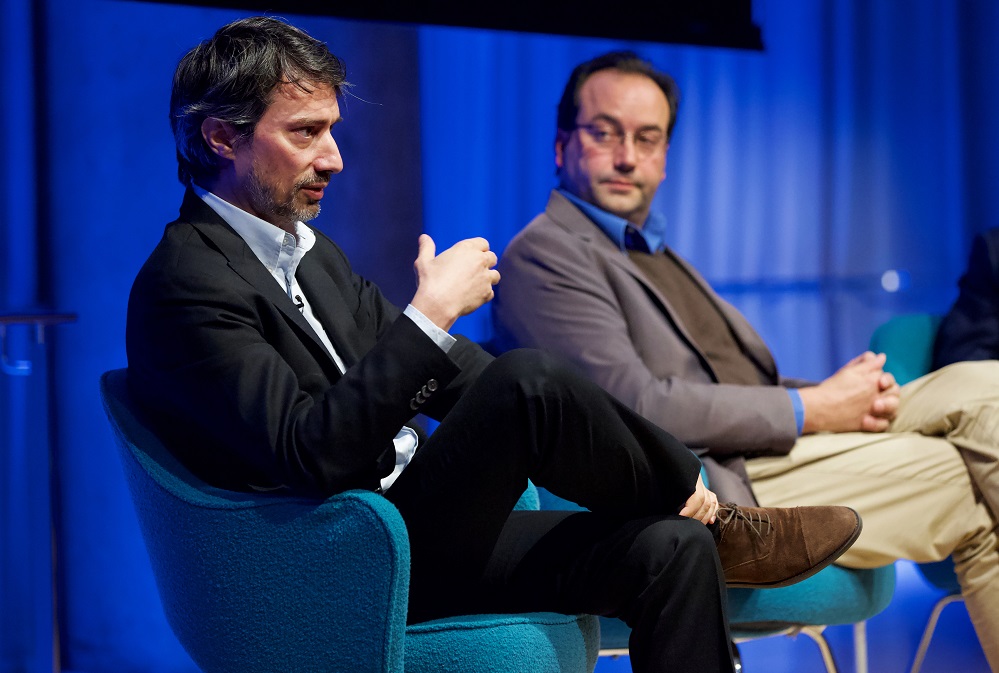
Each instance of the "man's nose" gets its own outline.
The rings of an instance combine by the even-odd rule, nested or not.
[[[322,145],[314,163],[314,168],[317,172],[322,171],[327,171],[335,174],[341,172],[343,168],[343,161],[337,144],[332,135],[327,135]]]
[[[615,164],[618,168],[633,167],[637,164],[637,151],[634,137],[630,134],[625,134],[614,148],[614,158]]]

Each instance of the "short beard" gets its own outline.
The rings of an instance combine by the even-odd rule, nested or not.
[[[246,188],[258,213],[267,213],[275,225],[292,232],[295,222],[307,222],[316,218],[321,210],[320,204],[296,208],[294,204],[294,200],[301,187],[320,181],[319,177],[313,174],[295,183],[289,198],[279,203],[274,197],[273,191],[260,181],[255,170],[251,170]]]

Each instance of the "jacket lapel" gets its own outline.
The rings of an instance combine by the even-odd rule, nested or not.
[[[325,347],[314,330],[292,300],[275,280],[241,237],[210,207],[192,191],[188,189],[181,208],[181,218],[189,222],[224,255],[230,268],[271,303],[301,332],[325,353]],[[340,376],[336,366],[331,358],[326,357],[333,369]]]
[[[705,355],[688,332],[686,328],[678,319],[674,308],[667,298],[655,287],[649,283],[639,269],[597,226],[567,199],[556,191],[553,191],[546,210],[547,214],[558,224],[593,247],[606,262],[635,279],[658,304],[661,311],[666,314],[682,338],[695,353],[714,378],[716,377]]]
[[[723,318],[743,351],[769,379],[776,382],[777,378],[776,364],[769,350],[759,335],[742,315],[729,304],[722,299],[699,273],[684,259],[667,247],[665,252],[675,260],[702,289]]]
[[[298,268],[296,278],[309,298],[313,313],[323,327],[345,366],[349,366],[357,362],[359,355],[363,350],[357,339],[360,330],[346,328],[354,325],[353,314],[344,299],[343,290],[322,267],[316,258],[324,253],[321,247],[322,239],[318,237],[317,244],[303,259]]]
[[[622,253],[618,247],[587,217],[567,199],[553,190],[546,211],[550,218],[565,229],[592,245],[607,262],[635,279],[658,304],[661,311],[665,313],[681,337],[696,354],[708,372],[717,380],[717,376],[706,356],[689,333],[685,325],[680,321],[672,304],[655,286],[648,282],[644,275],[626,254]],[[731,329],[742,350],[752,359],[765,375],[776,381],[776,364],[762,340],[743,318],[728,307],[694,268],[667,247],[665,252],[685,269],[715,306]]]

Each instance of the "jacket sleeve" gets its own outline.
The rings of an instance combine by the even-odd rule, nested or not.
[[[715,383],[694,352],[663,313],[656,311],[653,320],[629,314],[622,304],[621,296],[646,301],[633,278],[612,277],[600,255],[583,241],[550,223],[529,226],[508,245],[499,264],[502,279],[493,306],[500,339],[507,345],[536,346],[563,355],[616,397],[691,447],[706,447],[717,453],[789,452],[797,437],[792,405],[786,390],[779,386],[741,386]],[[657,372],[649,365],[656,360]]]
[[[355,335],[357,356],[341,377],[309,335],[299,330],[261,291],[236,276],[215,249],[194,242],[159,249],[139,274],[130,297],[127,335],[130,385],[169,428],[183,457],[216,484],[229,488],[241,485],[287,486],[298,492],[325,495],[352,488],[375,488],[393,463],[385,460],[395,434],[419,409],[417,393],[448,389],[462,368],[371,285],[351,272],[345,258],[336,286],[343,309],[338,316],[345,331]]]
[[[936,369],[957,361],[999,359],[999,228],[974,238],[968,268],[959,282],[959,295],[952,308],[941,322],[934,346],[933,368]]]

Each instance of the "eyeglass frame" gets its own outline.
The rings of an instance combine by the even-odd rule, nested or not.
[[[584,130],[598,150],[608,152],[619,146],[623,146],[630,135],[637,158],[644,159],[656,156],[659,152],[664,152],[668,145],[667,133],[658,127],[644,128],[634,131],[624,131],[620,124],[613,120],[599,118],[587,123],[575,123],[569,131]],[[661,136],[654,141],[643,141],[641,137],[642,133],[657,133]],[[607,137],[603,139],[597,137],[597,133],[606,133]],[[601,129],[599,125],[607,125],[607,130]]]

